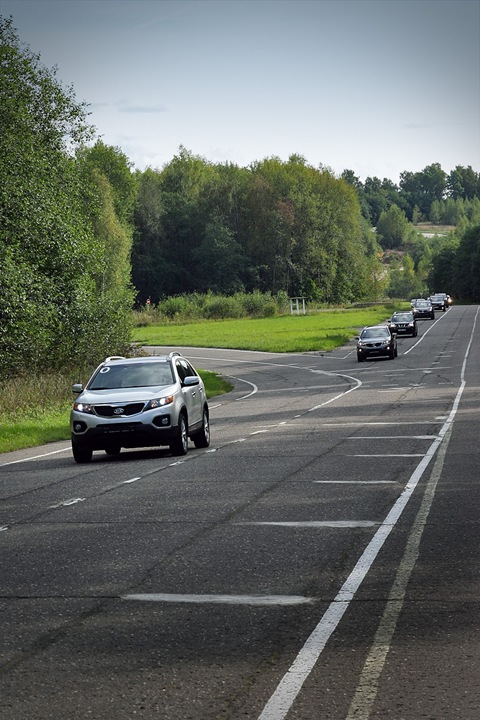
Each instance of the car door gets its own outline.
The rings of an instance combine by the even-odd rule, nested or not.
[[[197,376],[197,374],[191,365],[183,358],[179,358],[176,362],[177,372],[182,383],[182,391],[187,409],[189,421],[189,428],[202,422],[203,401],[203,395],[201,391],[200,385],[186,386],[183,383],[186,377]]]

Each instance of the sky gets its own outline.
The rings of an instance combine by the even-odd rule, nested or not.
[[[162,168],[178,154],[180,146],[212,163],[232,163],[244,167],[274,155],[285,162],[292,154],[301,155],[312,167],[327,167],[337,175],[349,168],[363,181],[368,177],[388,178],[397,184],[403,171],[418,172],[436,162],[448,173],[458,165],[480,171],[480,0],[0,0],[0,15],[12,18],[19,37],[50,68],[57,66],[57,78],[66,86],[73,86],[77,100],[86,102],[98,136],[107,144],[120,148],[136,169]]]

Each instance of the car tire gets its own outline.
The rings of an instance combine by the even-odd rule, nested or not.
[[[364,360],[364,358],[357,354],[357,358],[358,362],[363,362]]]
[[[88,463],[91,461],[93,453],[92,449],[88,446],[84,445],[80,446],[72,442],[72,450],[73,456],[75,460],[78,464],[83,464]]]
[[[187,454],[188,448],[188,426],[185,414],[182,412],[179,417],[177,433],[175,437],[169,445],[172,455],[177,456],[183,456]]]
[[[193,440],[195,447],[199,449],[208,447],[210,443],[210,434],[209,417],[208,410],[204,407],[203,414],[203,420],[202,427],[201,431],[193,436]]]
[[[392,360],[395,358],[396,354],[394,349],[392,349],[389,353],[388,357]]]

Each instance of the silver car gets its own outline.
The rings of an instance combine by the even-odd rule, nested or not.
[[[84,388],[82,384],[74,384],[71,390],[78,395],[71,410],[70,424],[73,456],[77,463],[86,463],[90,461],[94,450],[103,450],[110,455],[116,455],[124,448],[150,447],[168,445],[173,455],[179,456],[187,454],[189,437],[197,448],[207,448],[210,442],[209,410],[203,381],[188,360],[178,353],[174,352],[166,356],[156,356],[129,358],[119,357],[109,357],[97,367]]]

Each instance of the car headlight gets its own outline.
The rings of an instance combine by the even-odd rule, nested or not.
[[[174,402],[174,395],[170,395],[159,398],[153,399],[147,403],[146,410],[154,409],[166,406]]]
[[[79,402],[75,402],[73,405],[73,409],[76,411],[89,414],[94,414],[94,406],[91,404],[83,403]]]

